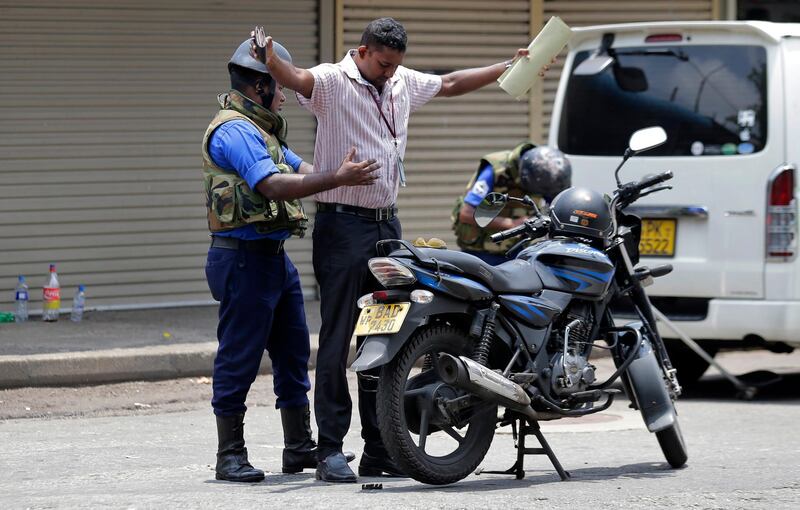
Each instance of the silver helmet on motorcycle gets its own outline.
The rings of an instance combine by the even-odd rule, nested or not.
[[[585,238],[591,240],[606,240],[610,235],[613,227],[611,213],[608,203],[601,193],[585,188],[569,188],[556,196],[552,202],[549,213],[551,220],[551,234]]]
[[[523,189],[528,193],[542,196],[549,203],[558,194],[571,186],[571,164],[564,154],[558,149],[545,146],[540,146],[529,149],[521,155],[519,164],[520,182]]]

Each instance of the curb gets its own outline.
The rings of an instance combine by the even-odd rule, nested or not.
[[[203,342],[91,351],[26,355],[0,356],[0,389],[43,386],[63,386],[108,383],[141,380],[158,380],[212,375],[213,363],[217,348],[217,342]],[[311,354],[308,369],[314,369],[318,347],[318,334],[311,336]],[[272,374],[271,360],[265,353],[259,370],[259,374]]]

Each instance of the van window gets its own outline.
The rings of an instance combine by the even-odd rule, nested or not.
[[[680,46],[615,48],[615,63],[597,75],[570,75],[561,116],[558,137],[559,148],[568,154],[585,155],[619,155],[626,149],[630,134],[641,128],[660,124],[667,132],[669,142],[649,152],[645,156],[721,155],[748,154],[762,150],[766,142],[767,111],[766,82],[766,50],[759,46],[723,45]],[[576,53],[573,69],[590,56],[589,50]]]

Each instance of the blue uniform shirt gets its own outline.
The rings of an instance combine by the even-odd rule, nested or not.
[[[491,165],[486,164],[479,170],[478,177],[473,187],[469,190],[464,199],[465,203],[474,207],[477,207],[486,196],[489,193],[493,191],[493,185],[494,173]]]
[[[270,155],[261,133],[249,122],[242,120],[232,120],[221,125],[212,134],[208,143],[208,151],[214,164],[226,170],[234,171],[245,180],[251,189],[256,190],[256,185],[264,179],[280,171],[275,164]],[[289,238],[291,234],[288,230],[282,230],[266,234],[258,234],[253,225],[248,225],[228,231],[213,234],[248,240],[267,238],[280,240]],[[282,147],[287,164],[297,172],[303,160],[286,147]]]

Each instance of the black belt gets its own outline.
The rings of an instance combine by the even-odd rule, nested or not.
[[[218,248],[236,250],[243,249],[251,252],[276,255],[282,253],[284,248],[284,240],[265,239],[253,240],[244,240],[236,238],[221,236],[212,236],[211,245],[212,248]]]
[[[336,203],[327,203],[317,202],[317,212],[333,212],[350,214],[376,221],[381,221],[393,219],[397,214],[397,209],[394,205],[383,208],[374,209]]]

